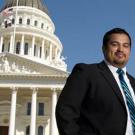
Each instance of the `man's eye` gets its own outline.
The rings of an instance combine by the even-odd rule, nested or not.
[[[131,45],[127,44],[122,45],[127,48],[130,47],[130,46]]]
[[[119,44],[115,43],[111,43],[112,46],[117,46]]]

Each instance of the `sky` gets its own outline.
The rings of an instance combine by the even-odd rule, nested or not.
[[[68,67],[67,67],[69,72],[71,72],[73,67],[77,63],[96,63],[102,61],[104,58],[102,52],[102,39],[106,31],[107,31],[115,27],[119,27],[123,28],[128,31],[131,36],[132,40],[132,46],[130,59],[127,65],[127,69],[129,73],[133,75],[135,78],[135,6],[135,0],[45,0],[46,6],[47,6],[49,11],[49,15],[54,23],[56,29],[55,33],[59,38],[62,43],[63,47],[63,51],[62,54],[66,59],[65,61]],[[0,0],[0,7],[1,7],[4,0]]]

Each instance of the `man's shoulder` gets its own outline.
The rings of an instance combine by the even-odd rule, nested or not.
[[[90,64],[86,63],[78,63],[74,66],[73,71],[76,70],[81,71],[85,71],[89,70],[89,71],[93,69],[93,70],[96,69],[96,68],[99,63],[94,63]]]
[[[105,68],[105,62],[103,61],[99,63],[86,64],[88,63],[77,63],[74,67],[70,75],[72,76],[72,75],[76,77],[78,76],[85,77],[83,76],[87,77],[91,77],[99,75],[101,69],[104,68]]]

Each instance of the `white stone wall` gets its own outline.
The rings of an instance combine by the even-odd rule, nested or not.
[[[32,92],[29,92],[25,94],[26,88],[23,93],[21,88],[20,92],[18,89],[17,98],[16,115],[15,129],[16,135],[25,135],[26,129],[27,126],[30,125],[31,118],[30,114],[28,117],[27,112],[27,103],[30,102],[31,102],[31,98],[30,93]],[[37,107],[36,126],[36,135],[38,135],[38,128],[39,126],[43,126],[44,128],[44,134],[46,135],[50,135],[50,130],[51,108],[51,95],[48,95],[47,97],[44,95],[41,96],[43,97],[38,96],[37,99]],[[8,100],[5,100],[4,98],[0,100],[0,126],[9,126],[9,122],[10,120],[9,116],[10,112],[11,102],[8,98]],[[38,116],[38,103],[44,103],[44,116]],[[5,92],[5,95],[9,95],[10,93],[8,90],[6,94]],[[1,88],[0,90],[0,95],[1,93]],[[24,96],[21,96],[22,95]]]

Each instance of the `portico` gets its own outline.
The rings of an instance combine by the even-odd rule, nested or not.
[[[5,100],[9,102],[8,110],[9,108],[10,110],[11,111],[7,113],[9,114],[2,118],[0,118],[0,127],[2,135],[19,135],[17,132],[17,130],[22,130],[22,126],[25,130],[25,132],[28,124],[30,128],[29,130],[29,134],[33,135],[37,135],[39,125],[41,126],[42,125],[44,134],[53,135],[53,134],[58,135],[58,134],[55,117],[55,108],[57,101],[57,97],[60,93],[61,88],[59,87],[55,88],[51,87],[49,88],[45,87],[39,87],[33,86],[35,87],[20,87],[4,88],[0,88],[4,90],[3,97],[7,95],[8,95],[8,98]],[[44,114],[42,115],[40,115],[39,110],[39,104],[42,103],[43,103],[45,108],[44,109]],[[31,109],[30,107],[31,113],[29,116],[27,112],[28,110],[28,103],[31,103]],[[0,100],[0,105],[3,104],[3,105],[7,103],[6,102],[2,104],[3,100]],[[2,94],[2,91],[0,91],[0,94]],[[22,100],[26,99],[25,100],[25,101]],[[24,101],[23,102],[23,103],[20,102]],[[1,107],[0,111],[2,109]],[[2,110],[5,111],[7,110]],[[19,113],[22,112],[21,114]],[[39,124],[40,123],[41,123],[43,124]],[[8,129],[8,133],[7,131]]]

